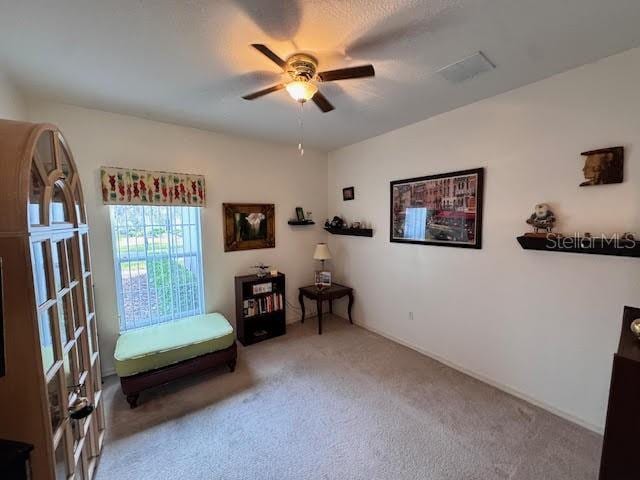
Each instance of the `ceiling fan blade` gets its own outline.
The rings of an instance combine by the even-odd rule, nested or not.
[[[259,91],[248,94],[241,97],[246,100],[252,100],[268,94],[274,92],[278,91],[286,87],[284,84],[280,83]]]
[[[324,82],[349,79],[375,76],[375,71],[373,65],[362,65],[364,66],[351,67],[317,73],[320,80]]]
[[[262,44],[252,44],[250,45],[259,51],[275,63],[282,69],[285,70],[286,68],[286,62],[282,59],[266,46]]]
[[[320,91],[317,91],[312,98],[313,102],[321,109],[323,113],[326,113],[335,109],[335,108],[326,98]]]

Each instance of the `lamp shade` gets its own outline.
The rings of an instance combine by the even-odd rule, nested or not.
[[[320,243],[316,245],[316,246],[313,257],[316,260],[327,260],[332,258],[331,255],[330,251],[326,243]]]

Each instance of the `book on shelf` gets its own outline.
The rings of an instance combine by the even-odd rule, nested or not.
[[[252,287],[252,291],[254,295],[263,293],[267,293],[272,292],[273,288],[273,284],[270,282],[265,282],[267,283],[262,283],[253,285]]]
[[[271,295],[255,298],[245,299],[243,302],[243,314],[244,318],[279,311],[283,309],[284,299],[282,293],[272,293]]]

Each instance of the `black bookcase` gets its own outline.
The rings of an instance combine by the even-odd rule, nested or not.
[[[271,338],[286,334],[286,328],[285,275],[279,272],[277,276],[269,276],[259,277],[255,275],[235,276],[236,316],[237,339],[246,346]],[[265,291],[259,291],[262,287]]]
[[[599,480],[635,480],[639,478],[636,443],[640,437],[640,415],[638,415],[638,406],[640,402],[640,342],[630,330],[630,326],[633,320],[640,317],[640,309],[631,307],[625,305],[618,351],[614,355],[608,405],[604,435]]]

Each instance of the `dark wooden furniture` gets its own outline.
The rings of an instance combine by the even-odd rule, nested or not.
[[[325,227],[324,229],[328,232],[333,234],[340,235],[356,236],[373,237],[373,229],[357,228],[343,228]]]
[[[30,454],[34,446],[25,443],[5,440],[0,440],[0,472],[2,472],[2,478],[8,480],[28,480],[32,478],[29,460]]]
[[[236,330],[238,340],[246,346],[271,338],[286,334],[286,325],[285,276],[282,272],[275,276],[268,275],[261,277],[254,275],[239,276],[235,278],[236,316]],[[271,290],[263,293],[254,293],[254,287],[271,283]],[[252,304],[254,310],[250,307],[247,303]]]
[[[583,243],[575,237],[560,237],[549,240],[544,236],[524,235],[516,238],[523,249],[556,252],[591,254],[630,257],[640,257],[640,241],[619,241],[617,244],[609,242],[605,242],[599,238],[583,239]],[[563,244],[563,238],[567,243]]]
[[[640,309],[626,306],[624,310],[621,333],[618,351],[614,356],[608,406],[603,445],[599,480],[631,480],[640,478],[640,466],[637,459],[638,451],[637,440],[640,435],[640,414],[638,410],[640,406],[640,342],[630,330],[630,325],[633,320],[640,317]]]
[[[95,307],[89,234],[82,183],[68,143],[60,131],[53,125],[0,120],[0,170],[5,173],[0,179],[0,256],[2,260],[5,375],[0,378],[0,437],[20,440],[34,446],[30,459],[33,478],[40,480],[63,478],[92,479],[99,460],[105,434],[105,426],[97,319]],[[72,419],[70,409],[77,397],[75,385],[94,408],[91,414],[83,419]],[[93,184],[89,190],[95,194]]]
[[[317,302],[318,329],[318,333],[322,335],[322,301],[329,301],[329,311],[333,314],[333,300],[348,296],[349,300],[348,307],[348,314],[350,323],[353,324],[352,315],[351,313],[354,300],[353,288],[334,283],[329,287],[320,288],[314,285],[307,286],[299,288],[299,300],[302,312],[301,322],[304,323],[305,315],[304,296]]]
[[[221,365],[227,365],[232,373],[235,369],[237,357],[237,347],[235,341],[231,346],[225,349],[199,356],[157,369],[125,377],[120,378],[122,390],[131,408],[135,408],[137,406],[140,393],[145,390],[168,383],[176,379],[189,375],[213,369]]]

